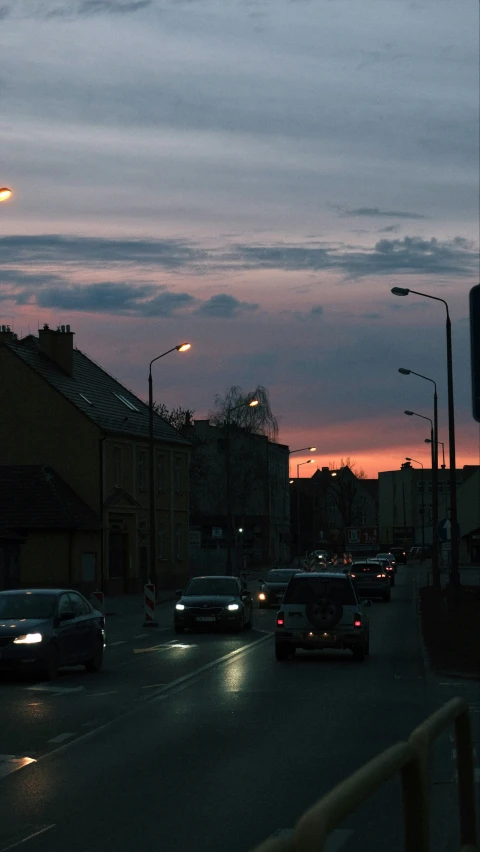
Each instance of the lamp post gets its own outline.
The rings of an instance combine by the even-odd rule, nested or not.
[[[186,351],[191,348],[191,343],[182,343],[168,350],[150,361],[149,368],[148,384],[149,394],[149,470],[150,471],[149,482],[150,541],[149,582],[156,586],[156,527],[155,504],[155,480],[154,457],[154,431],[153,424],[154,422],[152,364],[158,360],[175,351],[182,352]]]
[[[434,385],[434,403],[433,410],[434,414],[433,423],[433,431],[431,435],[432,447],[432,581],[435,588],[440,589],[440,578],[438,562],[438,454],[438,406],[437,387],[436,382],[432,379],[414,371],[403,368],[399,368],[399,372],[404,375],[412,374],[425,380]]]
[[[424,558],[425,542],[425,527],[424,516],[425,512],[424,493],[424,489],[425,485],[424,480],[424,465],[420,462],[410,457],[406,457],[407,462],[414,462],[421,465],[422,471],[422,477],[421,481],[422,487],[422,504],[421,508],[422,520],[422,554],[421,561],[423,562]]]
[[[448,514],[447,485],[447,479],[445,459],[445,446],[444,442],[437,440],[437,460],[438,458],[438,445],[442,445],[442,463],[441,468],[443,472],[443,483],[444,505],[444,514],[446,518]],[[431,438],[426,438],[424,443],[431,443]]]
[[[260,401],[254,398],[249,401],[246,401],[227,409],[224,427],[225,431],[225,450],[226,472],[226,495],[227,535],[226,574],[232,576],[232,555],[233,533],[233,511],[232,500],[231,477],[231,457],[230,434],[230,427],[231,423],[230,418],[231,413],[236,410],[243,407],[256,407]]]
[[[303,451],[309,450],[308,451],[312,452],[316,451],[317,448],[315,447],[304,447],[306,448],[302,448],[294,450],[289,450],[289,455]]]
[[[437,547],[435,552],[433,547],[433,543],[437,534],[436,528],[433,528],[433,521],[432,524],[432,551],[437,553],[437,560],[432,559],[432,582],[435,588],[440,588],[440,579],[438,563],[438,542]],[[409,416],[416,416],[426,420],[430,423],[431,429],[431,455],[432,473],[435,464],[434,455],[434,443],[433,439],[434,433],[434,425],[432,419],[413,411],[406,410],[404,413]],[[433,515],[433,493],[432,495],[432,517]],[[437,504],[437,515],[438,513],[438,502]],[[433,490],[433,483],[432,485],[432,492]]]
[[[451,330],[451,323],[448,305],[446,301],[438,297],[405,288],[394,287],[391,291],[396,296],[407,296],[411,293],[443,303],[446,310],[446,340],[447,362],[448,410],[449,438],[450,489],[451,551],[450,583],[456,597],[461,585],[459,569],[459,542],[457,508],[456,477],[456,457],[453,384],[453,364]]]
[[[12,195],[12,190],[7,187],[0,187],[0,202],[2,202],[8,200]]]
[[[301,552],[300,543],[300,500],[299,477],[299,470],[300,466],[314,462],[314,459],[310,459],[305,462],[297,464],[297,556],[300,557],[300,550]]]

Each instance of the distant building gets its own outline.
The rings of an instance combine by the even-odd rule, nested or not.
[[[232,423],[230,429],[230,460],[232,491],[232,505],[235,535],[233,561],[234,571],[240,571],[243,566],[256,565],[284,564],[289,562],[289,499],[288,470],[289,452],[287,446],[270,441],[266,436],[250,433]],[[191,496],[190,509],[191,563],[196,572],[224,570],[226,561],[227,517],[227,461],[225,428],[211,424],[208,420],[197,420],[183,430],[194,446],[192,466],[196,473],[190,479]]]
[[[44,326],[36,336],[30,335],[20,340],[3,325],[0,329],[0,394],[2,401],[2,416],[0,420],[0,466],[49,467],[54,481],[73,490],[79,511],[80,504],[89,508],[97,520],[89,545],[75,546],[69,556],[61,555],[60,543],[50,552],[45,539],[34,568],[31,560],[32,540],[38,541],[39,531],[34,527],[28,489],[24,489],[25,478],[11,481],[12,497],[19,510],[18,525],[9,520],[10,532],[4,530],[3,547],[11,569],[14,562],[21,582],[39,585],[52,577],[51,560],[55,552],[55,580],[89,590],[100,586],[109,594],[138,591],[147,578],[149,543],[149,477],[148,406],[73,345],[73,335],[68,325],[54,330]],[[156,520],[157,538],[157,575],[163,588],[181,587],[188,575],[188,475],[190,442],[160,417],[154,414]],[[60,532],[60,509],[57,504],[57,518],[51,529],[64,536],[65,525]],[[19,532],[26,539],[5,538]]]

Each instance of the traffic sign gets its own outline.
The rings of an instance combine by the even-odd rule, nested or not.
[[[443,542],[447,541],[451,541],[451,522],[449,518],[445,518],[440,520],[438,524],[437,529],[438,538]],[[460,526],[457,522],[458,538],[460,538]]]

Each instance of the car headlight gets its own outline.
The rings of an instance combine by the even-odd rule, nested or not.
[[[23,635],[19,636],[14,639],[14,644],[36,644],[42,641],[42,633],[30,633]]]
[[[258,598],[259,596],[259,600],[264,601],[266,600],[266,594],[264,592],[260,592]]]
[[[235,603],[231,603],[233,604],[229,604],[227,608],[229,612],[230,611],[235,611],[239,609],[239,605]]]
[[[181,611],[185,610],[185,605],[181,604],[182,603],[177,603],[175,607],[175,609]]]

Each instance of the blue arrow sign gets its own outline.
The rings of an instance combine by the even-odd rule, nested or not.
[[[438,537],[441,541],[451,541],[451,522],[449,518],[445,518],[439,521],[437,529]],[[461,525],[457,524],[458,538],[460,538],[460,526]]]

